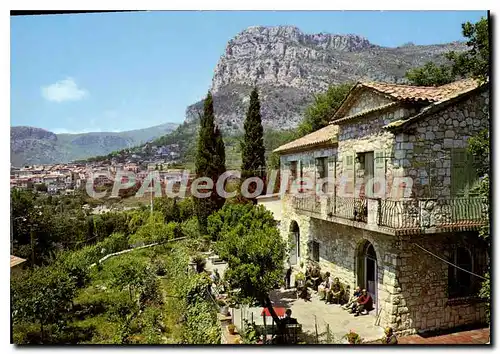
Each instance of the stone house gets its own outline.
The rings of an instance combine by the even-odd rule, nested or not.
[[[437,87],[419,87],[380,83],[357,83],[334,115],[329,126],[275,149],[280,155],[280,172],[283,179],[292,181],[286,193],[281,194],[281,233],[291,248],[289,259],[297,270],[308,261],[319,262],[323,272],[328,270],[352,288],[358,285],[367,288],[374,298],[375,308],[372,314],[379,316],[381,326],[391,325],[399,334],[456,327],[485,321],[485,304],[476,295],[482,279],[472,274],[484,275],[488,261],[487,247],[478,236],[478,230],[485,222],[485,202],[471,191],[478,178],[467,150],[468,138],[489,127],[489,83],[480,85],[471,79]]]

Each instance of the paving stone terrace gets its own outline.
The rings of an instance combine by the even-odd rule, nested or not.
[[[323,301],[320,301],[316,293],[313,293],[309,301],[297,298],[295,289],[284,290],[283,288],[272,292],[270,296],[274,306],[288,308],[292,309],[292,317],[297,319],[298,323],[302,326],[302,331],[307,339],[307,344],[314,344],[316,339],[316,329],[320,339],[325,340],[326,336],[327,324],[333,336],[333,342],[338,343],[344,343],[345,341],[342,337],[351,330],[357,333],[362,337],[364,341],[373,341],[382,338],[384,334],[383,328],[379,326],[375,325],[376,318],[375,311],[371,311],[368,315],[363,315],[356,317],[335,304],[327,304]],[[233,321],[239,331],[243,323],[243,318],[251,321],[253,313],[253,319],[256,325],[263,326],[262,307],[243,307],[240,309],[233,309]],[[272,317],[266,317],[266,325],[269,326],[272,322]]]

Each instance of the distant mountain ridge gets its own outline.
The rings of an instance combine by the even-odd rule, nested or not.
[[[254,26],[246,29],[230,40],[215,69],[212,84],[212,89],[216,119],[224,131],[242,130],[244,119],[248,105],[248,97],[252,87],[257,87],[260,92],[263,125],[275,129],[287,129],[296,127],[303,117],[304,110],[314,99],[314,94],[326,91],[328,85],[360,81],[377,81],[397,83],[406,83],[404,76],[409,69],[421,66],[430,61],[437,63],[445,63],[444,54],[452,50],[459,52],[467,49],[464,42],[430,45],[416,45],[409,42],[397,48],[384,47],[370,43],[369,39],[353,34],[344,35],[323,33],[315,34],[306,34],[294,26]],[[202,102],[197,102],[187,108],[186,117],[187,122],[193,121],[202,107]]]
[[[17,126],[11,127],[11,164],[14,166],[20,166],[34,164],[45,164],[69,162],[74,160],[83,159],[98,155],[106,155],[113,151],[135,146],[148,142],[171,132],[177,128],[178,123],[167,123],[147,128],[120,132],[94,132],[75,134],[57,134],[40,128],[25,126]]]

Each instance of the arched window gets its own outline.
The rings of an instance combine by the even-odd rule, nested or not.
[[[471,274],[449,264],[448,273],[448,286],[449,298],[463,297],[473,295],[474,290],[473,283],[472,274]],[[450,262],[461,268],[470,272],[473,272],[473,261],[472,256],[469,250],[463,247],[458,247],[451,253]]]

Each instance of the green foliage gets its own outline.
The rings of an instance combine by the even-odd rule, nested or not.
[[[264,144],[266,148],[267,156],[267,168],[269,171],[273,169],[278,169],[280,161],[279,158],[279,154],[272,152],[272,151],[280,146],[292,141],[298,138],[297,132],[294,130],[284,130],[282,131],[267,129],[264,133]]]
[[[198,222],[196,217],[192,217],[182,223],[181,227],[182,229],[182,234],[189,238],[190,239],[198,239],[202,236],[201,235]]]
[[[112,285],[119,289],[128,288],[130,297],[130,300],[133,300],[133,291],[138,289],[143,283],[143,278],[145,275],[145,269],[143,265],[134,259],[124,258],[113,271],[113,276]]]
[[[409,80],[410,84],[417,86],[439,86],[453,82],[455,80],[455,76],[452,72],[452,69],[450,65],[437,65],[432,62],[427,62],[424,66],[419,68],[411,69],[404,76]]]
[[[257,90],[255,87],[250,94],[250,103],[244,124],[244,136],[241,145],[242,159],[241,174],[242,180],[255,176],[262,177],[263,173],[261,169],[266,166],[265,159],[265,150],[263,138],[263,130],[260,109],[260,103]]]
[[[66,322],[71,308],[71,304],[76,290],[76,285],[72,278],[60,267],[42,267],[26,272],[19,277],[12,278],[11,283],[12,315],[14,323],[23,322],[39,323],[43,341],[44,326],[53,324],[62,325]]]
[[[145,308],[152,305],[158,305],[162,304],[162,298],[159,281],[155,274],[153,269],[146,269],[143,275],[142,284],[141,282],[139,297],[139,302],[141,309]]]
[[[477,23],[473,24],[469,22],[462,24],[462,35],[468,39],[466,43],[470,49],[461,53],[457,53],[453,51],[446,54],[446,58],[450,61],[450,64],[442,65],[438,66],[431,62],[426,63],[423,67],[409,70],[405,75],[412,85],[423,86],[438,86],[452,82],[461,77],[472,77],[484,81],[489,77],[489,41],[488,18],[482,18]]]
[[[225,279],[232,289],[241,288],[240,297],[241,301],[252,301],[257,300],[263,303],[271,289],[281,281],[284,269],[285,250],[286,246],[280,236],[271,213],[262,206],[228,204],[215,216],[209,220],[212,232],[219,232],[218,239],[215,245],[215,250],[220,257],[228,262],[228,268],[225,274]],[[237,222],[231,215],[233,213],[240,216]]]
[[[251,323],[246,319],[244,319],[244,330],[241,334],[243,340],[243,344],[256,344],[259,338],[260,333],[259,332],[255,323]]]
[[[181,220],[180,215],[180,210],[179,203],[177,198],[162,197],[160,198],[155,198],[154,203],[154,210],[162,213],[164,217],[164,221],[167,222],[173,221],[177,222]]]
[[[489,130],[485,129],[475,136],[469,138],[468,145],[469,152],[471,153],[474,158],[473,160],[474,166],[478,172],[479,176],[483,176],[489,174],[490,162],[490,147]]]
[[[466,44],[471,48],[467,51],[462,53],[451,52],[447,54],[447,58],[452,61],[453,74],[464,77],[469,76],[482,80],[486,80],[489,76],[489,64],[490,60],[489,41],[489,23],[487,18],[482,17],[478,22],[474,24],[469,22],[462,24],[462,35],[467,38]]]
[[[186,331],[184,332],[186,344],[220,344],[221,333],[220,328],[217,323],[217,317],[209,303],[205,302],[196,302],[195,304],[189,307],[186,316]]]
[[[163,323],[163,314],[161,310],[155,307],[147,307],[144,311],[142,320],[141,322],[142,332],[145,338],[145,344],[160,344],[163,342],[162,335],[165,331],[165,327]]]
[[[204,110],[203,115],[200,120],[200,125],[195,166],[197,177],[207,177],[211,179],[215,185],[220,175],[225,172],[225,158],[224,145],[220,131],[215,125],[214,120],[215,119],[213,105],[213,101],[211,93],[209,91],[204,103]],[[215,211],[221,208],[224,203],[224,199],[217,194],[214,187],[209,198],[195,198],[195,213],[201,228],[204,232],[207,217]]]
[[[178,202],[177,204],[179,208],[179,217],[180,221],[185,221],[189,219],[193,216],[194,212],[194,202],[192,197],[188,198],[185,198]]]
[[[484,130],[469,139],[469,151],[472,155],[474,164],[479,176],[481,176],[480,182],[475,189],[487,204],[483,209],[483,215],[486,221],[485,225],[480,228],[479,235],[487,242],[488,248],[488,252],[491,258],[491,245],[490,222],[490,217],[491,209],[489,203],[491,194],[490,193],[490,183],[489,179],[490,169],[490,136],[488,130]],[[490,272],[489,271],[485,274],[486,280],[482,282],[479,294],[480,297],[488,300],[487,305],[487,321],[490,322]]]
[[[346,83],[334,86],[330,86],[326,92],[315,96],[315,101],[305,110],[304,119],[297,128],[298,134],[297,138],[311,133],[328,125],[331,120],[334,113],[340,106],[353,86],[351,83]]]
[[[484,299],[489,300],[487,301],[486,310],[487,308],[486,314],[487,318],[487,322],[490,323],[491,315],[491,308],[490,304],[491,300],[490,287],[490,274],[488,271],[485,275],[486,280],[482,281],[481,288],[479,292],[479,296]]]

